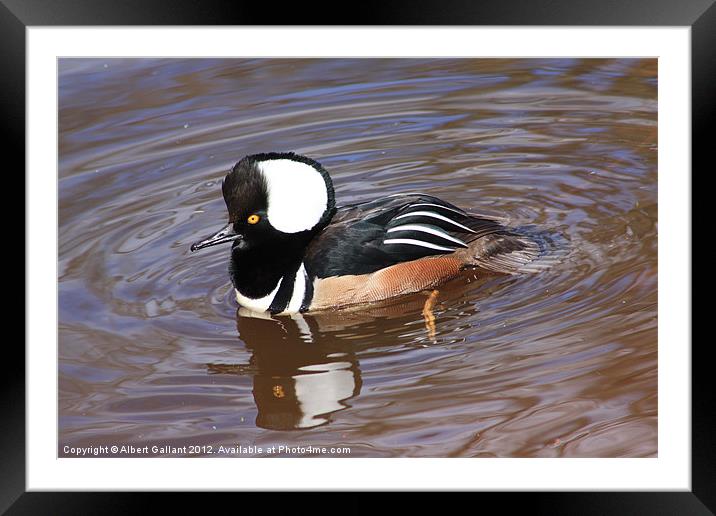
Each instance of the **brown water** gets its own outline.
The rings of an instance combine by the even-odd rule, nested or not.
[[[265,456],[270,445],[348,447],[351,456],[512,457],[640,457],[657,455],[657,60],[502,59],[486,60],[206,60],[64,59],[59,63],[59,456],[70,456],[63,446],[212,446],[259,446]],[[219,228],[227,220],[219,183],[231,165],[245,154],[293,150],[319,160],[332,174],[339,205],[403,191],[425,191],[475,212],[505,217],[510,225],[532,226],[561,238],[562,260],[547,271],[522,276],[462,277],[439,290],[434,337],[427,331],[421,311],[426,296],[419,294],[361,310],[263,320],[238,315],[227,270],[229,249],[218,247],[190,254],[189,244]]]

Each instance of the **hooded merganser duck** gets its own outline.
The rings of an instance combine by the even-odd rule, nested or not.
[[[437,197],[420,193],[396,194],[371,201],[336,208],[332,181],[327,171],[313,159],[292,153],[266,153],[246,156],[234,166],[222,183],[223,196],[228,209],[229,223],[217,233],[191,246],[192,251],[223,243],[232,243],[230,274],[238,303],[249,310],[274,314],[308,312],[375,302],[393,297],[432,289],[459,275],[465,268],[512,275],[540,255],[540,247],[535,241],[504,226],[495,220],[471,214]]]

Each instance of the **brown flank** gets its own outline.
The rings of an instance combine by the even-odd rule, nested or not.
[[[457,276],[470,261],[461,251],[445,256],[427,257],[416,260],[396,264],[369,274],[322,278],[316,279],[314,283],[314,295],[309,311],[328,309],[357,304],[374,302],[401,295],[417,292],[435,287]]]

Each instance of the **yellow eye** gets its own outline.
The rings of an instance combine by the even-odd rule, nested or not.
[[[256,214],[253,214],[248,217],[247,222],[250,224],[255,224],[259,222],[260,218],[260,216]]]

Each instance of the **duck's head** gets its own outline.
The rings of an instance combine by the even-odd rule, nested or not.
[[[211,246],[231,242],[234,252],[243,252],[267,246],[286,246],[286,250],[305,246],[312,237],[329,223],[335,212],[334,190],[330,176],[319,163],[309,158],[291,153],[267,153],[247,156],[237,163],[225,178],[222,185],[223,196],[228,209],[229,223],[215,234],[191,246],[192,251]]]

